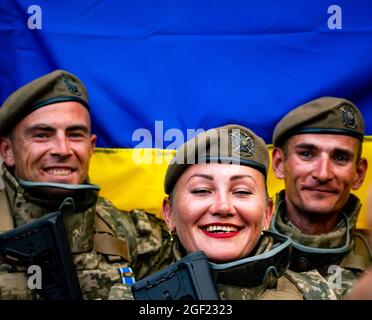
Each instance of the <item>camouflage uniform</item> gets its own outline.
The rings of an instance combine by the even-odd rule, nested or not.
[[[171,248],[166,227],[164,223],[153,215],[148,214],[141,210],[134,210],[130,212],[120,212],[106,199],[99,197],[96,204],[87,210],[64,218],[73,258],[84,299],[131,299],[132,295],[129,286],[121,284],[118,268],[123,267],[131,267],[137,279],[148,275],[162,268],[170,263],[171,255]],[[5,184],[5,189],[0,192],[6,195],[13,218],[15,228],[47,213],[45,209],[25,199],[25,191],[4,165],[3,179]],[[27,288],[27,275],[25,267],[16,266],[3,263],[0,266],[0,299],[36,299],[40,298],[37,294]],[[102,252],[100,243],[96,243],[95,238],[98,234],[117,239],[126,245],[126,253],[124,257]]]
[[[257,258],[257,260],[248,262],[245,265],[248,270],[248,264],[259,263],[259,267],[265,272],[265,276],[259,285],[249,286],[249,281],[245,281],[240,275],[234,274],[236,283],[220,283],[216,280],[216,287],[221,300],[337,300],[337,295],[329,286],[327,282],[316,270],[305,273],[298,273],[287,270],[290,257],[290,253],[286,252],[286,257],[279,257],[279,253],[275,254],[270,263],[262,261],[261,254],[269,254],[271,250],[278,247],[279,243],[274,239],[270,233],[264,231],[254,252],[250,257]],[[174,255],[178,261],[186,254],[177,237],[173,246]],[[268,272],[274,265],[279,274],[276,274]],[[279,265],[279,260],[288,262],[281,267]],[[217,280],[216,272],[211,266],[212,273]],[[225,279],[230,276],[224,274]]]
[[[292,261],[290,268],[292,270],[307,272],[315,267],[326,280],[333,284],[336,293],[340,299],[349,292],[356,280],[371,262],[372,254],[366,236],[362,230],[355,230],[357,218],[360,210],[361,205],[359,200],[355,195],[351,194],[348,201],[343,210],[346,218],[341,220],[334,228],[331,232],[319,235],[307,235],[303,233],[286,218],[285,213],[285,191],[283,190],[277,195],[276,206],[276,211],[271,224],[271,230],[288,236],[296,243],[312,248],[320,248],[333,249],[345,246],[348,232],[351,232],[350,243],[344,253],[336,254],[331,262],[327,256],[327,254],[323,252],[323,259],[317,259],[321,262],[312,261],[315,257],[309,253],[302,261]],[[330,269],[331,266],[340,266],[339,272],[341,276],[341,286],[337,285],[335,275],[336,269]],[[345,219],[348,220],[348,227]]]

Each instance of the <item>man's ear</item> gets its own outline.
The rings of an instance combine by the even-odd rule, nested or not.
[[[275,147],[272,152],[272,168],[275,174],[275,176],[279,179],[284,179],[285,177],[284,164],[285,160],[285,156],[283,151],[281,148]]]
[[[13,149],[12,144],[10,139],[5,137],[0,137],[0,155],[3,160],[8,167],[10,167],[14,166],[15,162]]]
[[[352,189],[355,190],[359,189],[363,182],[364,181],[368,166],[368,162],[366,158],[361,158],[358,162],[356,166],[356,174],[352,185]]]
[[[168,196],[167,197],[163,199],[162,207],[162,211],[164,219],[170,232],[175,232],[176,228],[174,220],[172,205],[172,203]]]
[[[90,142],[91,146],[90,150],[91,154],[93,154],[96,144],[97,138],[98,137],[94,134],[92,134],[90,138]]]

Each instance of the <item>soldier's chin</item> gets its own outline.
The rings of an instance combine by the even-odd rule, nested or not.
[[[310,215],[317,216],[325,216],[335,211],[333,206],[332,205],[322,206],[318,205],[320,206],[310,206],[306,207],[303,211]]]
[[[54,183],[67,184],[77,184],[76,179],[73,179],[73,177],[64,177],[66,178],[62,178],[50,179],[47,181],[46,182]]]

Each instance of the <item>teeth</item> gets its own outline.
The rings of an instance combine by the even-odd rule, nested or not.
[[[238,229],[234,227],[230,226],[223,226],[211,225],[207,227],[206,226],[206,231],[209,232],[234,232],[238,231]]]
[[[71,174],[72,170],[70,169],[50,169],[46,171],[49,172],[47,173],[53,175],[58,176],[63,176]]]

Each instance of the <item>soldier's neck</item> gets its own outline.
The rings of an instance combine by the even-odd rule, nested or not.
[[[340,220],[341,212],[336,212],[325,214],[320,214],[305,212],[299,210],[290,203],[291,202],[286,201],[286,218],[296,226],[299,230],[305,234],[312,235],[318,235],[331,232]]]

